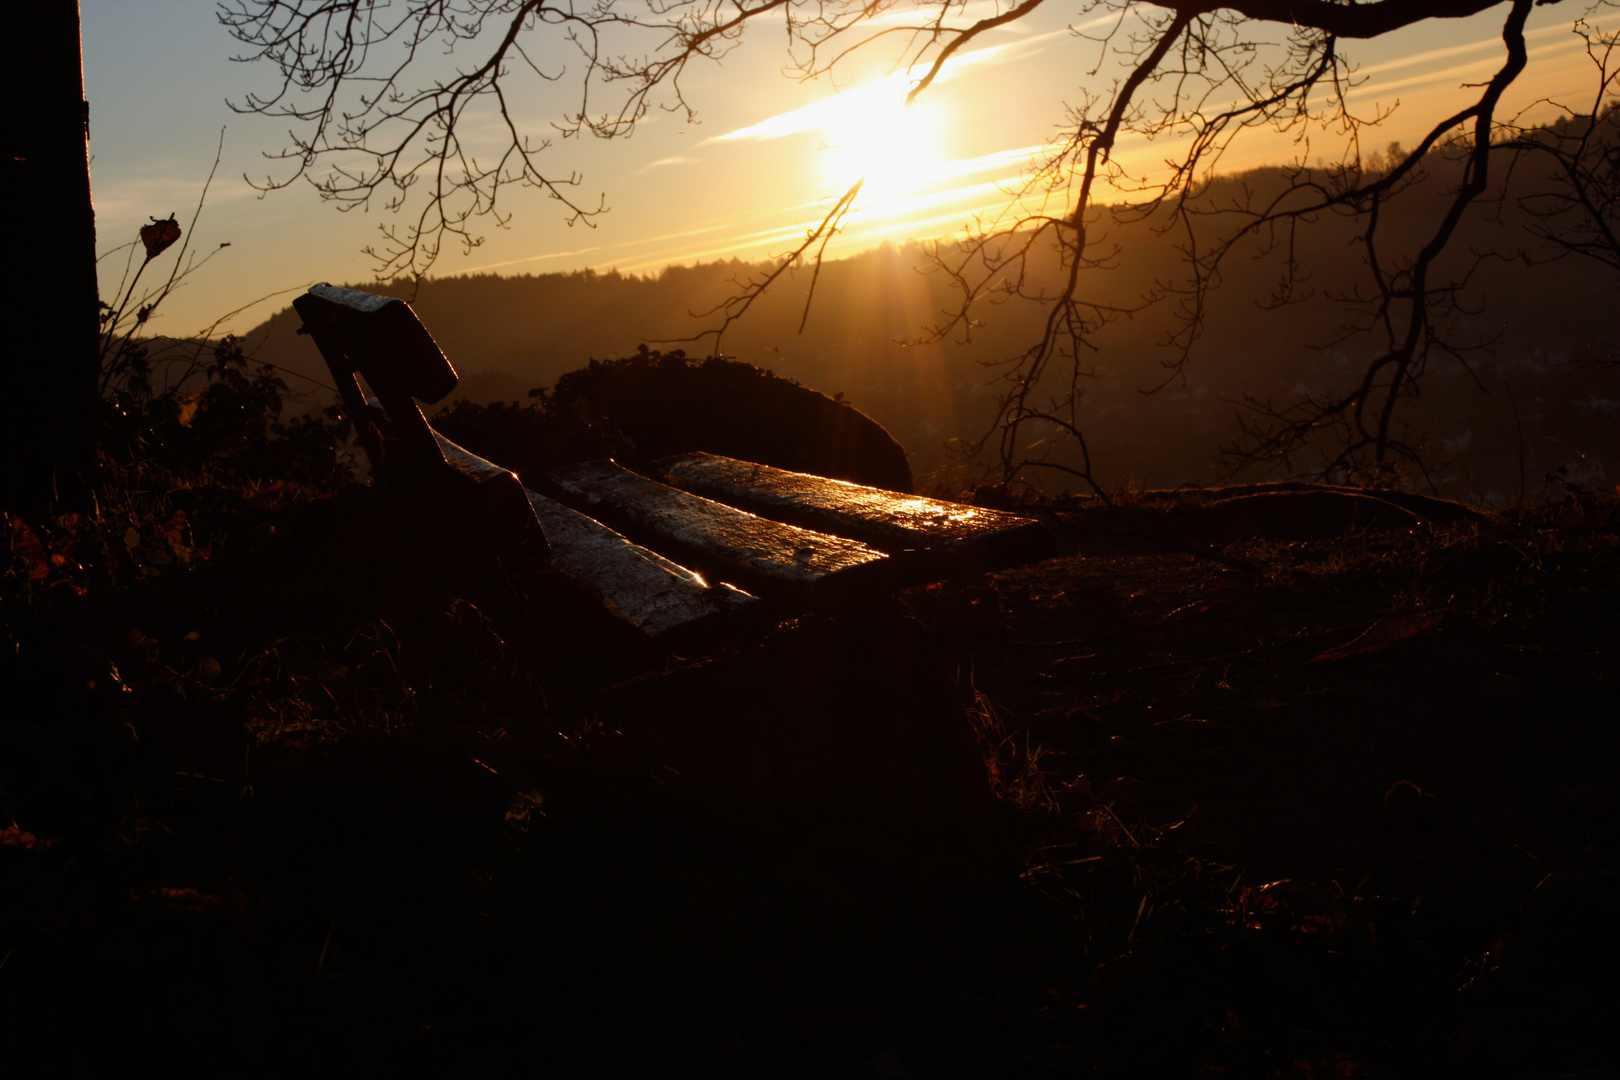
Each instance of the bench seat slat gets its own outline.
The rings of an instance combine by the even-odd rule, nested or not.
[[[526,490],[527,497],[551,545],[551,566],[591,595],[608,613],[651,639],[695,631],[704,625],[757,604],[757,597],[728,585],[709,585],[698,573],[631,542],[613,530],[541,494]],[[447,460],[460,471],[476,478],[515,477],[508,471],[468,451],[434,431],[434,435]]]
[[[1038,521],[1014,514],[899,493],[701,452],[680,455],[655,462],[653,472],[672,486],[772,518],[858,540],[889,553],[930,550],[939,555],[981,556],[993,560],[1026,560],[1044,556],[1050,539]]]
[[[552,566],[593,595],[612,614],[653,639],[677,631],[686,631],[757,604],[757,597],[728,584],[709,585],[701,575],[632,542],[607,527],[540,494],[529,491],[529,498],[552,544]]]
[[[734,580],[751,590],[810,604],[860,588],[881,590],[894,586],[889,558],[865,544],[765,518],[666,485],[628,471],[608,459],[563,467],[546,474],[560,499],[658,549],[671,552],[722,579]]]

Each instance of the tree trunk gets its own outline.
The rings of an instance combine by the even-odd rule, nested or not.
[[[4,124],[4,169],[13,284],[6,290],[11,346],[0,395],[0,507],[28,512],[78,504],[87,498],[95,448],[99,333],[94,221],[88,160],[88,109],[84,93],[78,0],[30,0],[8,13],[14,50],[35,56],[39,74],[32,86],[18,88],[23,100]]]

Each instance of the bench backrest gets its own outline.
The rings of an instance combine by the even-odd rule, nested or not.
[[[502,550],[524,548],[529,558],[542,558],[549,549],[543,530],[516,474],[496,467],[469,469],[459,460],[448,460],[417,402],[436,403],[448,395],[459,382],[455,369],[407,303],[402,300],[321,284],[294,300],[294,306],[329,367],[374,469],[386,480],[396,477],[403,481],[396,493],[418,507],[418,520],[424,532],[461,533],[469,540],[483,532],[483,540]],[[381,410],[370,406],[356,378],[363,375]]]
[[[390,388],[432,405],[453,391],[459,380],[455,369],[405,300],[319,284],[293,302],[307,329],[322,348],[330,363],[339,356],[349,371],[363,374],[376,393]]]
[[[361,374],[386,413],[391,439],[418,466],[444,462],[416,402],[436,403],[453,391],[459,380],[453,366],[407,303],[403,300],[320,284],[294,300],[294,306],[331,369],[344,404],[358,423],[371,415],[355,374]],[[362,434],[372,465],[381,467],[383,446]]]

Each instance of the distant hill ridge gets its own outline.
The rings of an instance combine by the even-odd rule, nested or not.
[[[1333,344],[1343,313],[1325,298],[1348,287],[1360,269],[1348,223],[1323,222],[1303,252],[1312,295],[1280,310],[1256,310],[1278,280],[1278,256],[1258,250],[1229,262],[1187,375],[1149,397],[1141,392],[1164,380],[1166,307],[1109,325],[1096,337],[1084,422],[1104,482],[1161,486],[1217,480],[1216,449],[1235,434],[1236,400],[1246,395],[1280,402],[1357,377],[1375,343]],[[1560,465],[1590,480],[1620,468],[1620,437],[1613,420],[1620,403],[1620,374],[1612,368],[1567,368],[1611,335],[1613,281],[1570,260],[1540,266],[1531,274],[1517,260],[1486,262],[1474,274],[1459,317],[1464,339],[1489,347],[1452,361],[1432,361],[1421,399],[1408,411],[1409,437],[1427,442],[1446,495],[1517,494],[1521,472],[1532,489]],[[919,271],[927,262],[918,245],[886,246],[823,266],[806,332],[796,332],[810,286],[808,272],[781,280],[723,339],[722,353],[848,400],[879,422],[909,450],[919,483],[947,464],[946,441],[980,436],[994,417],[995,370],[986,364],[1020,352],[1038,332],[1039,307],[1015,304],[983,306],[973,340],[907,344],[954,303],[946,277]],[[761,267],[736,261],[668,269],[649,277],[588,271],[518,276],[476,275],[354,287],[408,298],[463,377],[456,398],[515,401],[594,360],[631,355],[642,344],[703,356],[713,351],[713,339],[686,341],[717,322],[693,315],[711,310]],[[1131,303],[1154,281],[1173,280],[1181,264],[1148,221],[1110,228],[1121,253],[1110,270],[1092,272],[1083,286],[1104,302]],[[324,366],[289,308],[242,336],[245,346],[263,359],[325,384]],[[1523,236],[1510,214],[1495,222],[1483,213],[1469,215],[1453,246],[1457,260]],[[1256,188],[1279,182],[1274,169],[1216,184]],[[1385,224],[1391,237],[1405,235],[1399,209]],[[1419,212],[1421,190],[1403,214]]]

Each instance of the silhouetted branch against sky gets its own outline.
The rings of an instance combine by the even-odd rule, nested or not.
[[[1294,453],[1331,422],[1343,424],[1343,437],[1324,469],[1411,452],[1393,436],[1396,403],[1413,390],[1428,351],[1444,340],[1432,314],[1456,292],[1456,283],[1434,280],[1435,264],[1489,181],[1491,139],[1503,93],[1527,64],[1524,27],[1534,0],[1235,0],[1224,4],[1134,0],[1084,0],[1069,18],[1078,94],[1036,163],[961,240],[937,244],[932,257],[956,288],[959,302],[929,333],[971,335],[980,302],[1014,297],[1047,306],[1044,334],[1021,354],[993,359],[1004,381],[994,443],[1009,474],[1026,462],[1025,428],[1041,423],[1079,439],[1087,353],[1098,330],[1125,309],[1087,299],[1087,283],[1113,256],[1101,232],[1107,216],[1160,220],[1187,250],[1188,280],[1163,283],[1145,299],[1176,298],[1169,336],[1184,364],[1203,326],[1206,296],[1238,242],[1292,233],[1325,212],[1358,218],[1371,288],[1357,303],[1385,340],[1355,391],[1327,401],[1260,407],[1274,422],[1240,454],[1264,461]],[[753,24],[786,51],[788,75],[803,79],[869,71],[874,58],[903,81],[908,105],[979,54],[969,46],[1055,5],[1049,0],[597,0],[225,0],[218,18],[243,48],[238,59],[263,62],[278,73],[268,88],[238,99],[233,107],[291,121],[290,140],[260,187],[278,189],[301,179],[344,209],[379,206],[399,215],[374,253],[382,276],[424,273],[450,242],[472,249],[486,226],[507,223],[502,194],[511,185],[537,189],[558,203],[566,221],[590,226],[607,205],[545,154],[558,139],[623,139],[658,116],[695,117],[685,82],[695,63],[725,59]],[[1419,143],[1376,170],[1364,169],[1361,139],[1387,112],[1359,113],[1354,92],[1363,82],[1339,43],[1491,11],[1501,12],[1501,61],[1468,106],[1430,119]],[[1295,139],[1300,159],[1285,190],[1212,214],[1196,198],[1237,137],[1259,128]],[[1384,237],[1378,231],[1381,209],[1410,184],[1436,149],[1458,160],[1462,179],[1420,237]],[[822,220],[717,314],[727,326],[792,264],[817,262],[855,203],[858,179]],[[1117,153],[1126,137],[1164,144],[1159,164],[1127,168]],[[1330,160],[1309,168],[1310,138],[1327,131],[1339,139]],[[1613,0],[1540,0],[1589,13]],[[547,116],[534,106],[561,89],[567,103]],[[1055,255],[1060,267],[1055,291],[1037,265]],[[1007,75],[1009,103],[1026,91],[1013,64]],[[764,124],[726,136],[774,137]]]
[[[1498,125],[1497,144],[1513,158],[1552,164],[1552,176],[1520,193],[1516,203],[1535,221],[1529,228],[1546,245],[1537,255],[1543,259],[1575,254],[1613,271],[1620,271],[1620,34],[1598,32],[1582,21],[1575,28],[1591,66],[1593,90],[1588,100],[1567,106],[1554,124],[1527,124],[1515,116]]]

